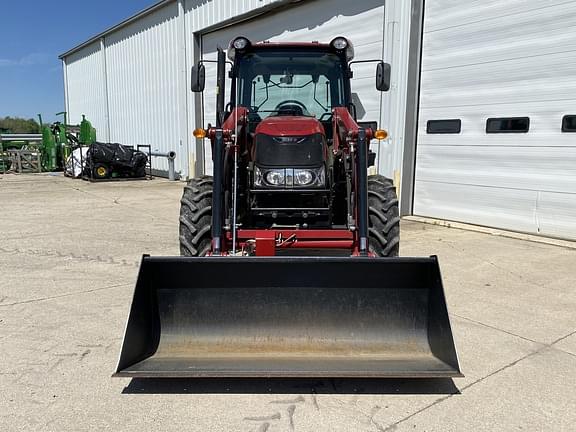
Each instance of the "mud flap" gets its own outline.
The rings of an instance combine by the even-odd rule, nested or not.
[[[126,377],[448,377],[461,376],[444,295],[437,257],[415,258],[242,257],[216,257],[202,258],[145,256],[142,261],[115,376]]]

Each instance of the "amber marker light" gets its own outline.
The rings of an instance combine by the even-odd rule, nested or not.
[[[388,136],[388,134],[386,130],[378,129],[374,132],[374,138],[379,140],[383,140],[387,138]]]
[[[195,128],[193,132],[194,137],[198,139],[204,139],[206,136],[206,130],[202,128]]]

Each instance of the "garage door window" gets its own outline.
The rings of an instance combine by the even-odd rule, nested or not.
[[[565,115],[562,120],[562,131],[565,132],[576,132],[576,115]]]
[[[491,118],[487,119],[486,128],[486,133],[525,133],[529,131],[530,120],[529,117],[506,117],[504,118]]]
[[[441,120],[429,120],[427,123],[427,134],[451,134],[456,133],[456,134],[461,132],[461,119],[443,119]]]

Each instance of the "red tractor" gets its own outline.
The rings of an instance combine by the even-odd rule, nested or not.
[[[232,41],[227,52],[232,63],[230,101],[225,105],[226,58],[223,49],[218,50],[216,125],[194,130],[196,138],[210,138],[214,174],[190,180],[183,191],[180,218],[180,257],[143,257],[116,375],[130,377],[439,377],[460,376],[437,258],[399,258],[399,214],[395,186],[384,176],[367,176],[375,158],[369,147],[370,140],[386,138],[386,132],[357,122],[351,92],[353,48],[349,41],[341,36],[328,43],[255,43],[241,36]],[[376,59],[376,90],[389,90],[390,66]],[[205,68],[202,61],[192,69],[192,91],[204,90]]]
[[[267,256],[293,249],[339,250],[352,255],[397,256],[399,245],[399,218],[397,197],[392,181],[382,176],[367,176],[368,168],[374,164],[376,155],[368,149],[371,138],[386,138],[386,132],[356,122],[350,82],[353,46],[346,38],[338,37],[329,44],[311,43],[253,43],[241,36],[232,41],[227,55],[233,63],[231,70],[231,101],[224,107],[225,57],[223,50],[218,51],[218,93],[216,126],[195,130],[196,137],[210,137],[214,167],[213,177],[205,176],[190,181],[183,194],[180,221],[180,249],[183,256],[226,255],[246,255]],[[389,90],[390,66],[377,60],[376,90]],[[203,91],[205,67],[201,62],[192,72],[192,91]]]

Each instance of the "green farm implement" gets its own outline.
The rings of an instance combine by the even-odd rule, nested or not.
[[[3,132],[0,136],[0,172],[11,170],[19,172],[23,171],[22,161],[34,161],[32,171],[60,171],[64,169],[67,161],[72,156],[74,149],[91,145],[96,141],[96,131],[83,114],[80,125],[68,125],[66,112],[56,113],[57,116],[63,115],[63,122],[58,121],[51,124],[45,124],[39,113],[40,134],[11,134]]]

